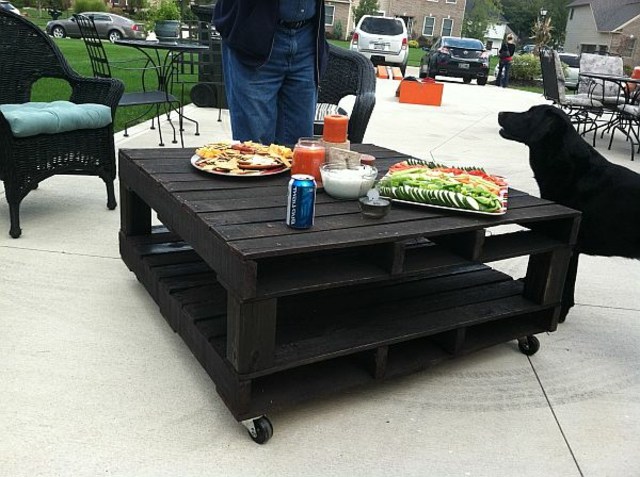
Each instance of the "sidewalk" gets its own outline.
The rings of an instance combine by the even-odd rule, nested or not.
[[[8,207],[0,186],[0,320],[3,338],[0,348],[0,476],[302,476],[640,476],[640,319],[640,263],[619,258],[581,257],[575,308],[555,333],[539,335],[542,349],[529,359],[518,351],[515,340],[407,377],[304,404],[285,412],[271,414],[275,436],[264,446],[255,445],[226,409],[212,382],[177,334],[172,332],[148,294],[118,257],[119,210],[107,211],[104,184],[99,179],[57,176],[44,182],[23,201],[21,212],[23,235],[16,241],[9,237]],[[513,187],[539,194],[528,163],[528,148],[498,136],[497,112],[505,110],[520,111],[545,101],[537,94],[446,80],[442,108],[400,104],[394,96],[397,81],[379,80],[376,106],[364,141],[436,161],[478,165],[507,178]],[[231,137],[227,113],[218,124],[218,110],[189,107],[188,114],[201,121],[201,136],[194,136],[191,124],[185,132],[186,148]],[[132,128],[128,139],[116,134],[118,148],[157,147],[158,135],[145,124]],[[640,172],[640,161],[630,162],[630,145],[617,135],[611,152],[606,150],[608,138],[598,140],[599,149],[612,161]],[[520,261],[505,261],[499,266],[517,275],[525,269]],[[170,148],[169,129],[164,127],[165,141]]]

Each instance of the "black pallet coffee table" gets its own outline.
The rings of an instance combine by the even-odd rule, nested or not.
[[[556,330],[567,266],[578,229],[580,212],[510,189],[508,213],[493,217],[398,205],[382,220],[363,218],[356,201],[339,201],[318,193],[315,227],[300,232],[284,225],[288,174],[253,179],[212,176],[193,169],[189,161],[193,150],[120,150],[121,227],[120,236],[121,256],[156,301],[170,326],[178,332],[214,381],[218,392],[235,418],[247,426],[253,439],[261,444],[271,437],[273,429],[266,412],[371,382],[416,371],[448,359],[516,338],[522,351],[532,355],[540,345],[533,334]],[[521,256],[529,256],[526,277],[517,280],[491,267],[486,263]],[[408,158],[401,153],[370,145],[357,145],[358,151],[376,156],[381,175],[391,164]],[[151,226],[151,210],[155,210],[164,226]]]

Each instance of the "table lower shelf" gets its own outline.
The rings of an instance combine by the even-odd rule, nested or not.
[[[120,246],[123,260],[148,290],[172,328],[178,332],[214,381],[219,393],[236,419],[242,420],[313,398],[334,393],[378,380],[415,372],[447,359],[516,338],[555,329],[557,322],[557,304],[542,306],[522,297],[523,283],[485,265],[469,263],[401,280],[326,290],[278,298],[276,344],[272,362],[268,367],[240,375],[226,358],[227,292],[216,280],[215,273],[178,237],[166,231],[146,236],[121,237]]]

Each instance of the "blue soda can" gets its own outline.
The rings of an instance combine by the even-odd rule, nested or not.
[[[296,174],[292,176],[288,186],[288,194],[286,224],[290,227],[296,229],[306,229],[312,227],[314,222],[316,191],[316,183],[314,177],[310,175]]]

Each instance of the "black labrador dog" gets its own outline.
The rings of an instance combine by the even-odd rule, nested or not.
[[[500,135],[504,138],[526,144],[530,149],[529,161],[540,190],[541,197],[583,212],[575,251],[570,263],[563,298],[560,321],[564,321],[567,313],[574,304],[574,290],[580,253],[605,256],[619,256],[640,259],[640,175],[624,167],[611,163],[592,147],[577,133],[566,114],[555,106],[539,105],[521,113],[509,112],[499,112]]]

